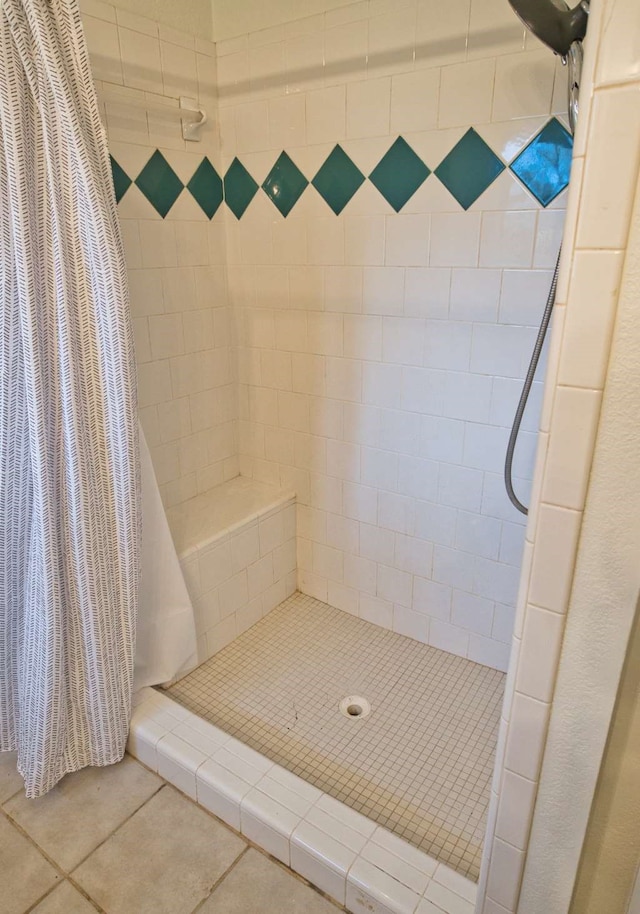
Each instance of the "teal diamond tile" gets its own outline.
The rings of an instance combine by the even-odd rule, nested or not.
[[[206,215],[210,219],[215,215],[223,200],[223,184],[222,180],[208,158],[205,157],[188,183],[187,188]]]
[[[258,190],[257,183],[238,159],[235,157],[224,178],[224,189],[225,201],[236,217],[240,219],[253,199]]]
[[[466,211],[491,184],[505,168],[504,164],[474,129],[470,128],[435,170],[435,174]]]
[[[336,215],[340,214],[344,208],[364,182],[366,178],[340,146],[336,145],[311,182]]]
[[[431,173],[429,169],[402,137],[399,137],[391,147],[370,175],[370,180],[395,211],[399,212]]]
[[[555,117],[547,124],[511,164],[510,169],[539,201],[545,208],[569,184],[573,143],[571,135]]]
[[[297,202],[309,183],[307,179],[287,154],[283,151],[262,185],[263,189],[284,217],[286,217]]]
[[[167,214],[183,189],[183,184],[160,151],[156,150],[138,176],[135,183],[159,214],[164,218]]]
[[[112,156],[110,156],[111,167],[116,200],[118,204],[132,183],[132,181],[126,173]]]

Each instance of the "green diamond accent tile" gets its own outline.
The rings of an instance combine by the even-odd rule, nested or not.
[[[309,183],[307,179],[284,150],[261,186],[285,219],[297,202]]]
[[[110,156],[111,167],[116,200],[118,204],[132,183],[132,181],[126,173],[112,156]]]
[[[215,215],[224,198],[222,180],[206,156],[186,186],[209,220]]]
[[[395,211],[399,212],[431,173],[430,170],[403,138],[399,137],[385,155],[370,175],[370,180]]]
[[[571,166],[573,141],[571,135],[557,119],[552,118],[524,150],[515,158],[510,167],[520,180],[545,208],[569,183]]]
[[[435,170],[435,174],[466,211],[492,183],[505,168],[504,164],[474,129],[470,128]]]
[[[240,219],[260,187],[238,159],[235,157],[224,178],[224,191],[225,201],[236,217]]]
[[[182,191],[184,186],[165,158],[160,151],[156,150],[138,176],[135,183],[159,214],[164,218],[171,208]]]
[[[364,182],[366,178],[340,146],[336,145],[311,182],[336,215],[340,214],[344,208]]]

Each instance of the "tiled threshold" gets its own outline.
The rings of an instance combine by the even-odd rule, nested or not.
[[[250,840],[302,876],[355,914],[473,914],[477,890],[477,885],[376,824],[202,719],[157,690],[145,689],[137,694],[127,750],[136,758]]]

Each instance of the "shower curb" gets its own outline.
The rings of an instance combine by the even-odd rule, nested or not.
[[[393,834],[192,713],[159,691],[147,687],[136,694],[127,751],[170,783],[355,914],[473,914],[477,892],[476,884]]]

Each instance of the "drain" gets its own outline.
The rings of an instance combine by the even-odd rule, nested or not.
[[[340,710],[343,715],[351,719],[361,719],[368,716],[371,711],[371,707],[368,701],[360,696],[352,695],[344,698],[339,705]]]

